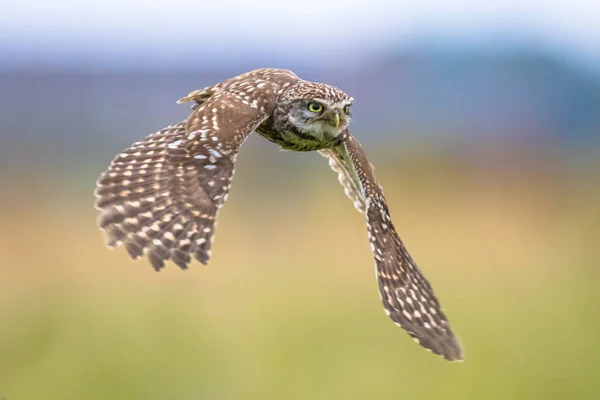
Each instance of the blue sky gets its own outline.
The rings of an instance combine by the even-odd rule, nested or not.
[[[229,53],[245,52],[250,55],[282,55],[310,61],[320,59],[323,54],[344,61],[368,51],[391,46],[409,45],[424,38],[480,46],[525,42],[562,51],[591,63],[600,62],[600,1],[562,0],[497,0],[409,1],[375,0],[364,1],[312,0],[294,1],[178,0],[156,1],[147,0],[119,1],[26,0],[5,2],[0,7],[0,47],[8,56],[3,61],[17,60],[24,55],[33,55],[49,63],[58,63],[79,58],[105,64],[124,62],[128,55],[137,55],[146,62],[169,66],[169,59],[192,53],[212,55],[226,62]]]

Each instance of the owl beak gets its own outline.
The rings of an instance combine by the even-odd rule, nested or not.
[[[336,128],[339,128],[340,122],[340,118],[339,113],[336,112],[333,120],[332,121],[335,125]]]

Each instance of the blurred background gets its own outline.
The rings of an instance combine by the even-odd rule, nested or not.
[[[381,0],[359,1],[105,1],[32,0],[0,4],[0,395],[8,399],[369,399],[373,398],[520,399],[598,398],[600,275],[600,3],[591,1],[475,0],[396,2]],[[376,167],[398,232],[435,289],[465,349],[466,362],[452,365],[420,348],[385,316],[379,299],[364,220],[353,208],[324,159],[317,154],[285,153],[256,135],[243,147],[229,201],[221,212],[212,261],[183,272],[173,265],[157,274],[146,261],[131,261],[123,249],[108,250],[95,224],[94,181],[118,152],[154,130],[186,118],[189,108],[174,101],[191,91],[258,67],[289,68],[305,79],[333,83],[355,98],[353,130]]]

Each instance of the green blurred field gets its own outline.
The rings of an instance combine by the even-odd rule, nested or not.
[[[598,399],[600,357],[598,292],[600,249],[600,167],[569,173],[555,160],[507,160],[494,169],[480,170],[445,157],[403,154],[395,163],[372,157],[385,190],[394,222],[407,246],[432,283],[465,349],[466,362],[451,364],[423,350],[385,316],[378,297],[364,221],[352,206],[321,158],[293,157],[279,166],[246,168],[258,154],[253,150],[242,156],[229,202],[222,211],[210,266],[196,265],[185,273],[173,266],[158,274],[144,261],[132,262],[122,249],[108,251],[95,224],[92,193],[96,171],[58,187],[34,173],[26,184],[4,195],[0,235],[0,394],[11,400],[40,399],[422,399]],[[290,178],[281,171],[293,165],[295,172]],[[316,175],[307,180],[302,169]],[[277,164],[289,157],[276,155]]]

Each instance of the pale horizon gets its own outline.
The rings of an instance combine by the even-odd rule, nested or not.
[[[474,0],[428,1],[404,4],[382,0],[363,2],[317,1],[313,0],[281,2],[274,1],[248,2],[229,0],[214,2],[175,0],[165,2],[136,0],[127,2],[112,0],[97,2],[52,1],[32,0],[0,6],[0,52],[6,54],[1,64],[18,66],[28,59],[55,67],[72,62],[89,63],[109,68],[132,64],[127,56],[135,56],[146,63],[164,68],[177,64],[176,58],[187,55],[192,58],[207,54],[211,62],[218,64],[244,55],[261,57],[268,61],[281,56],[310,64],[319,60],[325,54],[342,61],[353,60],[360,61],[362,55],[384,49],[409,47],[428,42],[478,48],[526,45],[565,55],[600,71],[600,4],[579,0],[566,3],[555,1],[489,1],[484,4]]]

